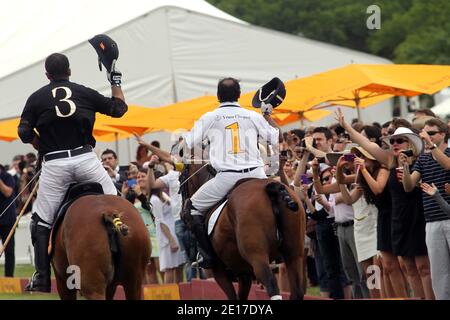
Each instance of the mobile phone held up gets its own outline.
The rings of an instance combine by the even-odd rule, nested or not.
[[[309,175],[303,174],[301,176],[301,180],[302,184],[310,184],[312,181],[310,177],[307,176]]]
[[[413,155],[413,151],[411,150],[403,150],[405,151],[402,151],[400,152],[404,154],[408,157],[412,157]]]
[[[356,157],[356,155],[352,153],[347,153],[349,154],[344,154],[344,160],[349,162],[353,162]]]
[[[136,179],[129,179],[128,181],[127,179],[127,184],[129,188],[130,188],[134,187],[137,183]]]

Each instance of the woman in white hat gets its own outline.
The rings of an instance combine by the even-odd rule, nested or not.
[[[414,296],[429,299],[435,299],[431,284],[430,265],[425,242],[425,222],[421,192],[420,188],[416,188],[411,192],[405,192],[401,181],[403,173],[398,162],[399,153],[406,152],[411,163],[423,152],[424,146],[422,139],[408,128],[400,127],[395,130],[394,134],[385,138],[390,148],[386,150],[371,142],[352,128],[345,120],[342,112],[339,108],[336,114],[336,120],[347,130],[353,142],[357,143],[370,153],[374,158],[389,169],[390,173],[387,185],[390,190],[392,202],[392,246],[393,252],[398,258],[401,265],[405,268],[408,281],[414,292]]]

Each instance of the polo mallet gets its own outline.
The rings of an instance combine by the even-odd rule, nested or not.
[[[36,182],[36,183],[31,192],[20,213],[17,218],[15,223],[9,233],[7,238],[5,242],[0,250],[0,257],[2,256],[10,240],[14,233],[21,218],[29,204],[31,200],[36,192],[39,182]]]

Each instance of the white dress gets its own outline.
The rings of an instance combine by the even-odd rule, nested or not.
[[[355,243],[358,259],[358,263],[377,255],[377,223],[378,209],[372,204],[367,203],[363,195],[353,204],[354,216],[354,231]]]
[[[184,257],[178,249],[175,253],[171,251],[169,243],[169,239],[163,234],[161,227],[161,223],[165,224],[168,228],[174,239],[178,242],[177,238],[175,234],[175,223],[170,204],[168,201],[163,203],[159,197],[155,195],[152,195],[150,200],[152,207],[152,211],[155,217],[156,229],[156,234],[158,246],[159,256],[160,271],[163,272],[170,269],[180,266],[184,263]]]

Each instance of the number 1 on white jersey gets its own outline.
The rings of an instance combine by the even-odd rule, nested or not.
[[[228,152],[232,154],[234,154],[241,153],[240,146],[239,131],[239,127],[238,122],[235,122],[225,127],[225,129],[230,130],[231,130],[232,137],[231,141],[232,143],[232,150]]]

